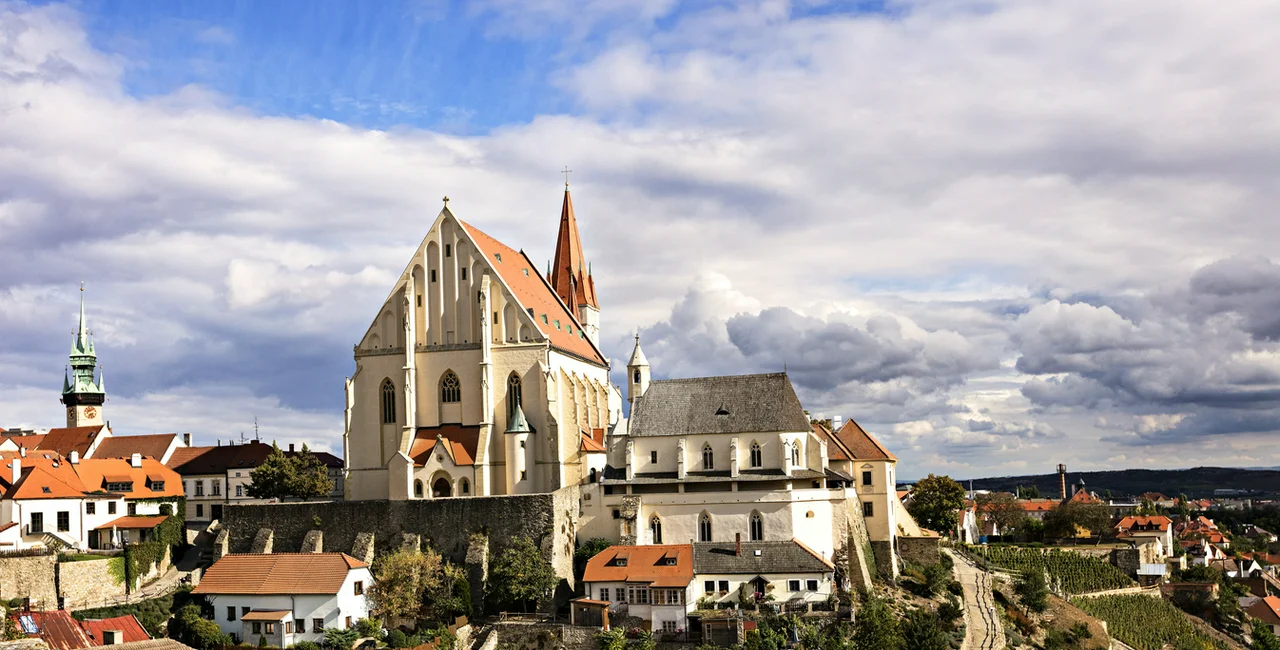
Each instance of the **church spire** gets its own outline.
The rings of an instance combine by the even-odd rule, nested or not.
[[[593,284],[584,280],[585,261],[570,192],[566,183],[555,253],[551,267],[551,284],[567,306],[576,311],[578,307],[585,305],[598,310]]]
[[[81,293],[79,315],[77,329],[69,357],[70,376],[64,373],[64,384],[61,401],[67,406],[67,426],[72,427],[98,424],[102,423],[100,408],[105,400],[105,393],[101,376],[95,377],[97,362],[92,336],[88,329],[85,314],[83,283],[80,288]]]

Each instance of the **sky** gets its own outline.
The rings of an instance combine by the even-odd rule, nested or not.
[[[105,411],[116,433],[191,431],[202,444],[253,434],[340,451],[344,384],[356,344],[448,195],[454,213],[540,261],[552,256],[565,165],[602,309],[602,349],[622,367],[638,330],[656,378],[787,371],[812,415],[854,418],[896,453],[903,478],[938,473],[969,477],[1110,468],[1280,465],[1280,218],[1280,67],[1274,65],[1280,5],[1262,1],[947,0],[678,2],[674,0],[311,2],[129,2],[0,3],[0,428],[62,426],[59,395],[82,283],[109,397]]]

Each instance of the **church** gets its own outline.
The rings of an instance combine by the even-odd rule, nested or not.
[[[347,381],[343,456],[347,459],[347,500],[433,498],[541,493],[580,483],[603,471],[606,432],[622,418],[621,394],[609,381],[609,363],[598,347],[600,309],[592,276],[583,254],[571,196],[566,183],[554,258],[546,276],[522,250],[515,250],[454,215],[446,202],[353,352],[357,369]]]

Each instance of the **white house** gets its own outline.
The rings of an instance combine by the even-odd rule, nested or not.
[[[803,611],[813,604],[826,602],[834,592],[834,564],[795,540],[724,543],[697,543],[693,545],[695,580],[698,598],[716,602],[776,602],[793,611]]]
[[[640,618],[649,630],[673,633],[688,629],[688,613],[693,611],[695,603],[691,589],[694,576],[694,552],[691,544],[675,545],[611,546],[590,559],[584,572],[585,593],[588,598],[609,603],[611,622],[626,616]]]
[[[299,641],[322,641],[324,628],[349,628],[370,614],[365,594],[374,580],[368,565],[344,553],[227,554],[205,571],[200,583],[193,593],[205,596],[214,608],[214,620],[224,632],[233,636],[237,641],[257,645],[264,638],[269,646],[288,647]]]

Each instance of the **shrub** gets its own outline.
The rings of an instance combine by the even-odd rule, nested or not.
[[[600,650],[625,650],[627,643],[626,635],[623,629],[618,627],[612,629],[600,632],[595,636]]]
[[[1042,612],[1047,608],[1048,600],[1048,591],[1044,575],[1039,571],[1032,570],[1025,573],[1019,577],[1015,589],[1022,603],[1029,611]]]
[[[370,618],[362,618],[356,622],[356,629],[360,637],[370,637],[381,640],[383,635],[381,623]]]
[[[358,631],[354,628],[340,628],[332,627],[323,629],[323,647],[329,650],[351,650],[355,642],[358,638]]]
[[[321,646],[313,641],[302,640],[304,641],[299,641],[293,645],[294,650],[321,650]]]
[[[387,634],[385,640],[386,643],[389,647],[397,649],[412,647],[408,643],[408,638],[404,631],[397,629],[392,629]]]

